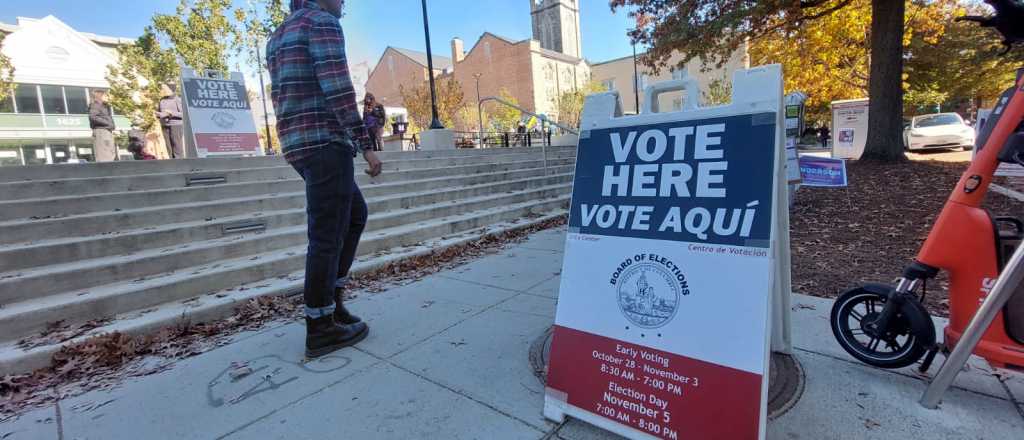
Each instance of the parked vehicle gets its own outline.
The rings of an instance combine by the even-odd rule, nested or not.
[[[911,151],[933,149],[942,149],[961,148],[966,151],[973,148],[976,135],[975,130],[956,113],[941,113],[937,114],[921,115],[913,118],[905,128],[904,133],[905,147]]]

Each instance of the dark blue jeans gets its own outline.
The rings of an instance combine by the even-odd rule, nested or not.
[[[353,156],[350,150],[339,144],[333,144],[291,164],[305,181],[307,202],[308,240],[304,293],[304,299],[308,315],[315,318],[331,312],[334,308],[333,294],[337,280],[348,276],[362,233],[366,226],[368,214],[366,203],[355,181]]]

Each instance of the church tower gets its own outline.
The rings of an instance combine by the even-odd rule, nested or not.
[[[577,58],[582,58],[582,53],[579,6],[581,0],[529,0],[531,7],[533,38],[541,43],[542,48],[559,52]]]

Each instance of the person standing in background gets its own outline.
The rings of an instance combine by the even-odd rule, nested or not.
[[[364,99],[363,119],[369,133],[371,140],[374,144],[373,147],[374,151],[382,151],[383,146],[382,139],[384,125],[386,121],[386,113],[383,105],[376,102],[373,94],[367,93]]]
[[[169,157],[173,159],[185,158],[184,149],[184,133],[183,128],[182,105],[181,98],[175,93],[176,85],[163,84],[161,87],[161,99],[158,105],[157,116],[160,122],[168,152]]]
[[[106,101],[106,92],[102,90],[93,90],[89,107],[89,117],[90,127],[93,133],[93,139],[95,154],[95,158],[97,162],[108,162],[115,161],[117,157],[117,148],[114,141],[113,131],[115,128],[115,124],[113,120],[111,107]]]

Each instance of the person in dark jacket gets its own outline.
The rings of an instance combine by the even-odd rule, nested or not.
[[[382,151],[383,147],[383,142],[382,140],[384,127],[387,120],[385,109],[380,103],[376,102],[374,95],[368,92],[364,99],[363,119],[374,145],[373,146],[374,151]]]
[[[111,107],[106,103],[106,92],[102,90],[93,90],[89,107],[89,117],[90,127],[93,133],[93,139],[95,158],[96,162],[110,162],[117,160],[117,148],[114,139],[113,132],[115,128]]]
[[[365,172],[373,178],[381,174],[382,165],[373,149],[373,142],[360,114],[345,52],[345,42],[340,22],[343,0],[291,0],[291,13],[273,33],[267,44],[267,64],[271,79],[271,94],[277,118],[277,128],[284,158],[305,181],[308,244],[304,288],[306,324],[306,357],[316,358],[361,341],[369,332],[368,326],[343,306],[344,288],[368,215],[366,202],[355,180],[354,157],[361,152],[369,167]]]
[[[134,160],[154,160],[157,158],[145,151],[146,137],[144,130],[133,129],[128,132],[128,151],[132,153]]]
[[[184,148],[184,136],[181,98],[175,92],[175,85],[165,84],[161,88],[161,94],[162,98],[158,105],[157,116],[160,122],[168,152],[169,157],[173,159],[185,157]]]
[[[819,140],[821,144],[822,148],[827,148],[828,141],[831,139],[831,135],[830,130],[827,126],[822,126],[819,130]]]

